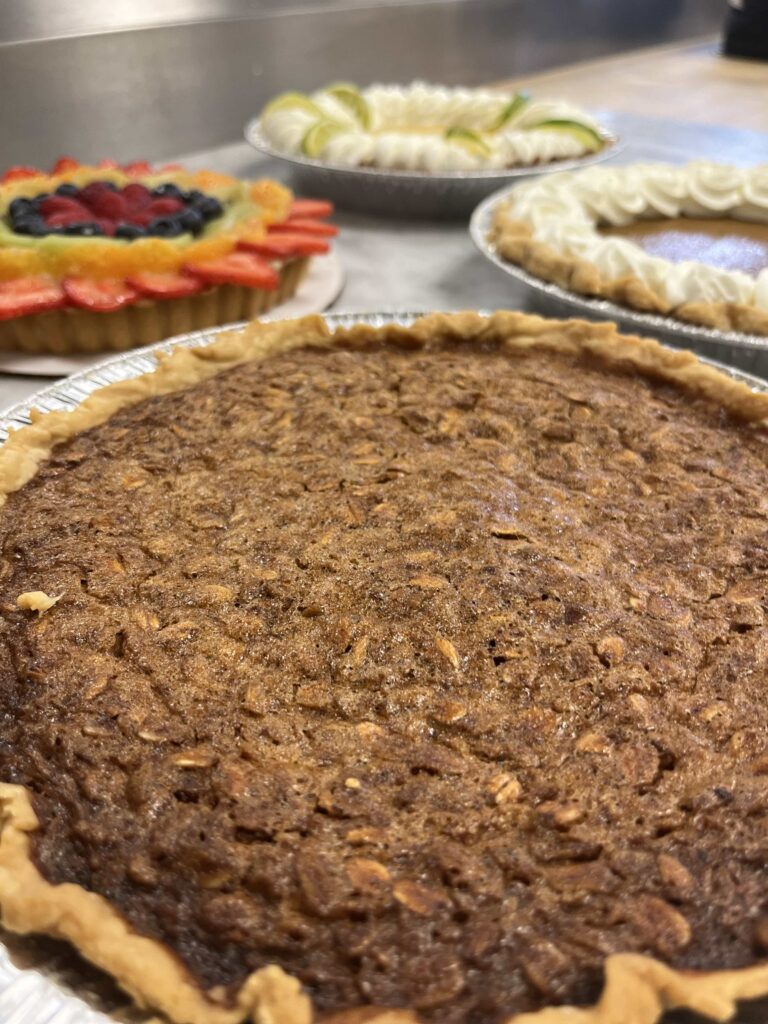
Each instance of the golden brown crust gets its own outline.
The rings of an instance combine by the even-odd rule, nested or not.
[[[358,325],[331,333],[321,316],[252,326],[226,334],[207,348],[179,349],[161,359],[155,372],[99,390],[73,411],[34,415],[32,424],[15,432],[0,451],[0,497],[27,483],[56,444],[146,398],[185,388],[238,364],[307,345],[364,347],[379,340],[408,347],[420,347],[431,338],[502,342],[512,352],[536,348],[576,355],[587,354],[603,363],[667,380],[723,406],[731,413],[755,424],[768,421],[768,395],[753,393],[748,387],[701,363],[692,353],[667,349],[650,340],[619,335],[614,325],[550,320],[513,312],[500,312],[488,317],[470,313],[428,315],[408,327]],[[181,964],[163,945],[134,933],[106,899],[72,884],[52,885],[43,878],[31,858],[29,835],[39,824],[25,788],[0,783],[0,901],[3,924],[14,932],[51,934],[68,940],[88,959],[112,975],[140,1006],[152,1008],[178,1024],[310,1024],[312,1006],[297,981],[275,966],[256,971],[241,988],[234,1005],[222,1003],[216,992],[203,992]],[[648,957],[621,953],[605,960],[605,990],[596,1006],[584,1008],[550,1008],[512,1018],[506,1024],[654,1024],[667,1008],[684,1007],[723,1021],[733,1014],[736,1001],[768,994],[768,965],[741,970],[705,973],[679,972]],[[366,1007],[327,1017],[323,1024],[417,1024],[413,1011]]]
[[[309,260],[304,257],[286,263],[281,269],[278,288],[273,291],[230,285],[215,286],[191,296],[174,299],[152,300],[146,299],[111,313],[100,313],[82,309],[68,308],[0,321],[0,351],[19,351],[36,354],[47,353],[59,355],[124,351],[159,341],[172,336],[223,324],[252,319],[267,312],[294,295],[306,271]]]
[[[643,312],[668,316],[690,323],[726,331],[735,331],[768,336],[768,313],[746,304],[730,302],[688,302],[673,307],[663,295],[638,277],[630,275],[619,278],[608,278],[590,261],[555,250],[549,245],[534,239],[528,223],[510,217],[503,202],[494,209],[489,240],[504,259],[521,267],[535,276],[569,290],[592,297],[607,299]]]

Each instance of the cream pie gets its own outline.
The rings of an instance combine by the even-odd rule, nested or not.
[[[495,210],[489,239],[502,257],[566,289],[611,300],[637,309],[723,330],[768,335],[768,163],[745,169],[711,162],[695,162],[687,165],[637,164],[611,168],[592,168],[520,184]]]
[[[337,83],[307,95],[295,92],[282,94],[267,104],[260,116],[260,128],[265,138],[277,151],[290,155],[301,155],[337,166],[433,172],[488,170],[548,164],[597,152],[608,144],[606,136],[592,116],[568,103],[532,100],[526,93],[441,86],[418,81],[406,86],[376,84],[363,89],[347,83]]]

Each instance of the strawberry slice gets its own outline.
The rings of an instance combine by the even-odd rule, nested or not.
[[[93,182],[80,191],[80,199],[97,218],[104,218],[118,222],[126,219],[128,215],[128,203],[122,194],[107,187],[97,182]]]
[[[257,241],[243,241],[239,242],[239,248],[269,258],[283,259],[294,256],[302,256],[329,252],[329,244],[321,238],[311,235],[296,233],[280,232]]]
[[[162,172],[183,171],[183,166],[178,163],[168,163],[157,168],[157,172]]]
[[[129,220],[130,223],[139,227],[146,227],[158,216],[148,207],[146,207],[138,212],[131,212]]]
[[[243,252],[233,252],[221,258],[189,265],[185,269],[206,283],[217,284],[232,284],[275,291],[279,282],[279,275],[266,261],[251,253]]]
[[[48,277],[28,277],[0,283],[0,320],[6,320],[25,315],[61,308],[66,304],[66,296],[60,283]]]
[[[183,209],[184,204],[181,200],[170,197],[166,198],[160,198],[152,199],[151,203],[146,207],[146,212],[152,213],[153,216],[166,216],[178,212]]]
[[[149,162],[145,161],[134,161],[123,165],[122,169],[124,173],[130,176],[138,176],[152,173],[152,168]]]
[[[39,176],[44,174],[44,172],[36,168],[29,166],[14,166],[5,171],[0,181],[3,183]]]
[[[49,195],[49,196],[41,202],[39,208],[40,212],[44,218],[48,218],[53,215],[65,213],[77,214],[79,219],[86,220],[90,217],[90,211],[81,203],[76,199],[72,197],[56,195]]]
[[[125,281],[114,279],[66,278],[63,282],[63,287],[67,297],[73,305],[97,312],[111,312],[131,303],[138,298],[138,292]]]
[[[131,183],[122,188],[122,194],[130,214],[142,210],[150,204],[152,200],[152,196],[150,190],[145,186],[138,183]]]
[[[81,166],[79,162],[70,156],[61,156],[56,162],[52,169],[51,174],[56,175],[62,174],[77,169]]]
[[[298,198],[293,201],[289,215],[289,219],[298,218],[324,218],[329,216],[333,213],[334,207],[332,203],[326,200],[308,199],[302,199]]]
[[[97,168],[102,169],[119,169],[119,164],[113,159],[101,159],[96,165]]]
[[[194,294],[203,289],[204,285],[200,279],[184,274],[142,272],[130,276],[127,280],[128,284],[145,296],[161,299],[179,298]]]
[[[331,224],[326,223],[322,221],[306,218],[292,218],[287,221],[282,223],[270,225],[268,229],[269,233],[299,233],[317,236],[332,237],[338,235],[338,228]]]
[[[74,210],[64,210],[48,215],[45,221],[48,227],[53,228],[65,227],[71,224],[94,221],[91,213],[84,209],[78,212]]]

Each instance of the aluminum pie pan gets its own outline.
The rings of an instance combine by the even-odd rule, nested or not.
[[[622,147],[620,137],[602,128],[599,133],[606,144],[598,153],[534,166],[473,171],[449,171],[437,173],[387,169],[375,167],[346,167],[287,153],[274,148],[265,137],[257,117],[247,124],[244,131],[245,140],[258,151],[289,166],[297,188],[306,194],[332,199],[340,208],[391,215],[446,219],[467,216],[485,196],[513,181],[561,171],[579,169],[610,158]]]
[[[704,356],[768,378],[768,337],[735,331],[725,331],[683,322],[672,317],[640,312],[604,299],[592,298],[563,288],[533,275],[521,267],[502,258],[488,239],[494,209],[511,195],[512,190],[507,186],[484,199],[473,212],[469,227],[470,236],[481,254],[514,280],[526,286],[537,309],[548,315],[563,317],[577,315],[596,320],[612,320],[625,332],[650,335],[672,346],[689,348]]]
[[[245,326],[241,323],[193,332],[107,359],[96,366],[72,375],[38,391],[32,396],[0,413],[0,443],[14,430],[30,423],[29,412],[32,407],[42,411],[65,411],[74,409],[89,395],[110,384],[134,378],[156,368],[156,353],[171,351],[178,346],[202,347],[213,343],[221,333]],[[38,969],[21,969],[13,963],[8,950],[0,943],[0,1023],[5,1024],[114,1024],[114,1018],[92,1008],[52,975]],[[410,311],[406,312],[340,313],[328,314],[324,318],[331,328],[364,324],[377,327],[390,323],[408,326],[425,313]],[[702,360],[757,392],[768,393],[768,382],[750,374],[710,359]]]

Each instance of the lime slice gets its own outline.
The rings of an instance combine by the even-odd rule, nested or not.
[[[263,119],[273,114],[290,109],[298,109],[319,118],[323,117],[323,112],[307,95],[297,92],[287,92],[277,96],[266,105],[262,111],[261,118]]]
[[[349,109],[364,130],[368,130],[370,126],[370,110],[366,100],[354,84],[344,82],[331,85],[325,91]]]
[[[491,154],[491,149],[475,131],[457,126],[448,128],[445,132],[444,136],[446,140],[458,143],[471,153],[479,158],[488,158]]]
[[[319,157],[330,139],[339,132],[345,130],[345,126],[329,120],[322,120],[311,126],[303,137],[301,146],[303,154],[312,159]]]
[[[544,130],[564,132],[571,135],[583,144],[588,152],[596,152],[603,148],[605,142],[594,129],[578,122],[567,120],[547,120],[534,125],[528,126],[530,130]]]
[[[500,129],[510,120],[522,110],[530,101],[530,94],[524,92],[517,92],[509,103],[503,108],[494,124],[490,127],[489,131],[496,131]]]

